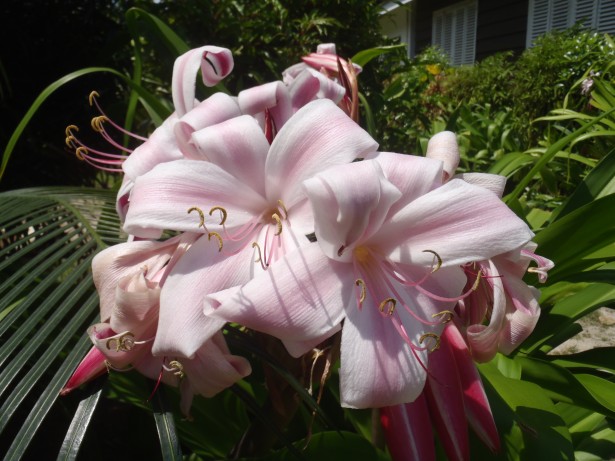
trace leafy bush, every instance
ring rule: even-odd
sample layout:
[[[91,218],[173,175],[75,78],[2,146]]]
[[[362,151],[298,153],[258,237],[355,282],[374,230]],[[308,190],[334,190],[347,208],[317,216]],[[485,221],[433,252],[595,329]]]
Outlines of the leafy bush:
[[[512,60],[511,53],[503,53],[492,56],[473,66],[464,66],[452,69],[448,72],[444,85],[446,92],[446,103],[453,107],[463,103],[492,104],[496,109],[511,108],[514,116],[514,128],[528,145],[537,142],[540,137],[541,127],[531,124],[533,120],[560,106],[569,89],[590,69],[599,72],[603,71],[615,56],[615,49],[607,36],[582,28],[578,25],[564,31],[555,31],[539,37],[532,48],[526,49],[517,60]],[[579,92],[570,96],[568,102],[569,106],[579,109],[586,103],[586,98]]]

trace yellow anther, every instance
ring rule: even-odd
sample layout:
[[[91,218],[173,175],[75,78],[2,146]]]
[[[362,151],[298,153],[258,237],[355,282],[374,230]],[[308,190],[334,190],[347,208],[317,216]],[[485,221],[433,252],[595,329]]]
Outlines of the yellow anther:
[[[86,147],[80,146],[75,151],[75,153],[78,159],[84,161],[85,159],[84,152],[86,156],[89,153]]]
[[[472,291],[476,291],[477,290],[481,279],[483,274],[482,269],[479,269],[476,279],[472,287]]]
[[[68,137],[73,135],[72,131],[78,132],[79,130],[79,128],[75,125],[70,125],[66,127],[65,132],[66,136]]]
[[[258,252],[258,259],[255,260],[255,262],[260,262],[262,261],[262,257],[260,245],[256,242],[253,242],[252,244],[252,248],[256,248]]]
[[[357,279],[355,282],[355,285],[360,287],[361,290],[359,300],[359,304],[363,303],[366,297],[366,286],[365,282],[361,279]]]
[[[107,117],[103,115],[95,117],[93,117],[91,121],[91,126],[94,131],[101,133],[104,131],[103,124],[104,122],[109,121]]]
[[[224,225],[227,218],[227,212],[224,208],[219,206],[215,206],[210,209],[209,214],[211,217],[215,210],[216,211],[220,211],[221,217],[220,225]]]
[[[196,211],[199,215],[199,219],[200,221],[198,227],[205,227],[205,224],[204,226],[205,219],[203,211],[198,207],[195,206],[188,209],[187,212],[189,214],[194,211]]]
[[[134,339],[134,335],[130,332],[126,332],[117,337],[111,338],[106,341],[106,346],[108,350],[115,349],[115,352],[125,352],[129,351],[133,348],[135,343]]]
[[[386,298],[380,303],[379,307],[379,311],[384,314],[385,308],[388,305],[387,315],[391,317],[394,312],[396,307],[396,303],[397,301],[393,298]]]
[[[128,365],[128,366],[124,368],[120,368],[116,367],[113,365],[107,360],[105,360],[104,363],[107,369],[107,373],[109,373],[111,369],[112,370],[120,372],[126,372],[132,370],[134,367],[132,365]]]
[[[71,134],[66,137],[65,142],[68,147],[72,149],[76,149],[77,147],[76,138]]]
[[[184,378],[185,374],[183,365],[182,363],[176,360],[174,360],[169,362],[169,364],[172,368],[172,370],[171,370],[175,376],[177,376],[180,380]]]
[[[283,219],[288,219],[288,212],[283,201],[279,199],[278,202],[279,207],[280,207],[284,214]]]
[[[98,92],[94,90],[89,95],[89,102],[90,106],[93,106],[94,104],[94,98],[99,97],[100,97],[99,93]]]
[[[433,254],[437,259],[437,263],[436,267],[432,269],[432,273],[436,272],[437,271],[441,268],[442,264],[442,260],[440,256],[435,251],[431,250],[423,250],[423,252],[425,252]]]
[[[277,213],[273,213],[271,217],[276,223],[276,231],[274,235],[277,236],[279,236],[282,232],[282,222],[280,217]]]
[[[419,339],[419,343],[422,344],[425,340],[430,338],[434,340],[435,342],[433,346],[434,347],[428,348],[428,352],[433,352],[439,348],[440,346],[440,336],[434,333],[424,333]]]
[[[443,311],[436,313],[432,315],[432,318],[436,318],[440,317],[443,319],[441,319],[443,324],[449,323],[453,318],[455,314],[451,311],[447,310],[443,310]]]
[[[209,232],[208,235],[208,241],[210,241],[212,236],[216,238],[218,240],[219,252],[222,251],[223,247],[223,240],[220,234],[216,232]]]

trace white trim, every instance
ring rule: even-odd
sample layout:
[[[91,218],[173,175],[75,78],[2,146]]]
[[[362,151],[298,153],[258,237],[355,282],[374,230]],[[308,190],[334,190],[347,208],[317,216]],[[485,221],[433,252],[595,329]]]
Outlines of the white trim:
[[[381,10],[379,14],[382,15],[389,13],[393,11],[401,6],[411,3],[413,0],[396,0],[398,1],[393,1],[387,2],[381,5]]]

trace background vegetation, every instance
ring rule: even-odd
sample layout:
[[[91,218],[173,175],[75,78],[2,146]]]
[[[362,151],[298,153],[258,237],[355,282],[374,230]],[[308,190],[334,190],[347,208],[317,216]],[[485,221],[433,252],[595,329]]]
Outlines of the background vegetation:
[[[187,48],[207,43],[227,46],[233,51],[237,69],[226,83],[230,92],[279,77],[281,71],[321,42],[336,41],[340,54],[360,59],[359,50],[391,44],[377,32],[377,2],[331,0],[318,2],[225,0],[193,2],[5,1],[0,6],[2,48],[0,52],[1,144],[4,148],[0,201],[0,452],[10,459],[76,458],[78,453],[85,459],[220,459],[229,455],[246,430],[265,430],[275,441],[271,450],[249,459],[389,459],[367,412],[339,408],[335,373],[325,386],[319,403],[305,391],[301,376],[279,357],[276,344],[264,344],[251,334],[228,327],[226,334],[232,349],[250,358],[256,372],[245,381],[212,399],[196,399],[193,423],[177,419],[177,394],[169,388],[147,401],[154,384],[134,374],[114,373],[62,399],[57,394],[90,345],[84,330],[97,319],[98,299],[91,282],[90,265],[94,253],[123,239],[114,210],[116,180],[85,166],[64,150],[64,128],[70,124],[89,125],[88,93],[97,88],[111,117],[146,135],[171,109],[169,91],[172,60]],[[580,330],[576,321],[600,307],[615,304],[615,223],[611,215],[615,202],[615,87],[612,79],[615,47],[610,37],[576,29],[544,37],[516,61],[504,53],[470,67],[450,68],[441,52],[432,48],[411,61],[393,49],[366,64],[359,80],[368,105],[363,106],[362,121],[385,150],[422,153],[429,136],[446,128],[456,131],[462,148],[462,169],[502,174],[509,179],[504,200],[534,229],[540,253],[557,263],[542,291],[542,316],[535,332],[512,357],[500,356],[480,368],[502,439],[503,450],[495,457],[474,439],[471,452],[476,459],[606,459],[615,455],[615,348],[609,347],[563,356],[548,353]],[[300,401],[298,413],[289,424],[279,425],[268,408],[265,375],[275,373],[279,390]],[[536,276],[529,274],[528,283],[537,284]]]

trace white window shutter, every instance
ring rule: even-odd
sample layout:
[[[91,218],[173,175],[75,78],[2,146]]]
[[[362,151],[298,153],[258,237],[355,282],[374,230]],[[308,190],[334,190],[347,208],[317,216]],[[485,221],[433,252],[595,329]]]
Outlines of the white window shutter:
[[[594,11],[596,12],[598,17],[596,18],[594,27],[600,32],[608,33],[615,36],[615,0],[596,0],[597,5]]]
[[[473,63],[475,55],[476,27],[477,4],[476,0],[457,3],[451,6],[434,12],[432,23],[432,43],[440,46],[449,57],[451,64],[456,65]]]
[[[615,34],[615,0],[529,0],[528,11],[528,22],[526,44],[527,48],[531,46],[536,37],[552,30],[562,30],[572,26],[580,20],[584,26],[592,28],[600,32]]]

